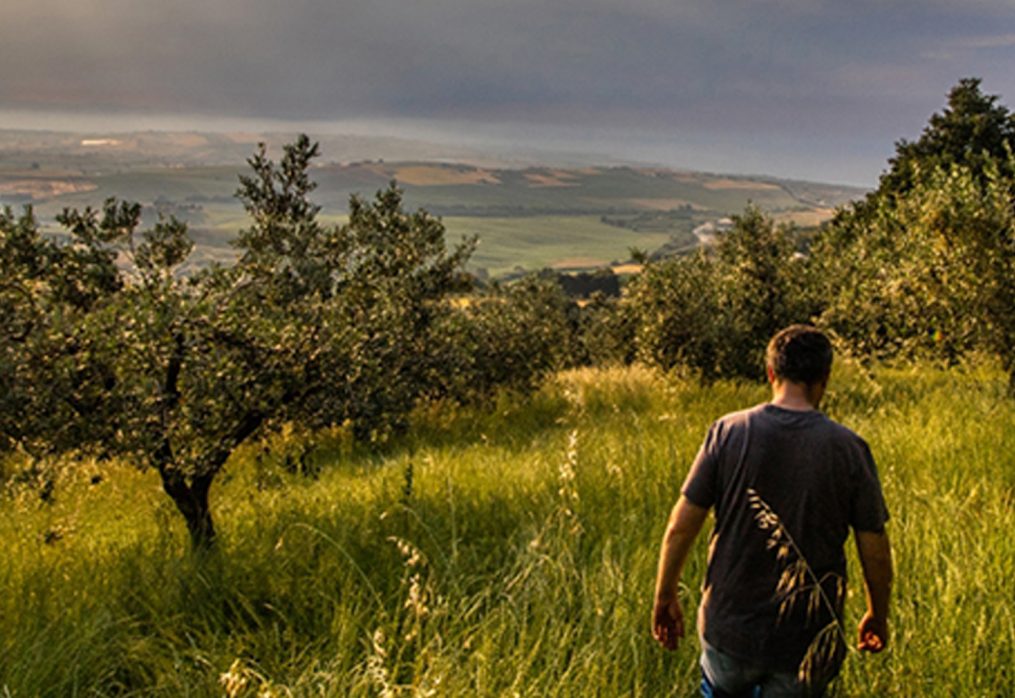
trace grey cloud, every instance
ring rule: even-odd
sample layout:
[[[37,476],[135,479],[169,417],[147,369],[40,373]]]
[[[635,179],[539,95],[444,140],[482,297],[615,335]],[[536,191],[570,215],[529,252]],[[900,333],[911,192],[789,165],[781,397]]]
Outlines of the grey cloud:
[[[989,89],[1015,98],[1015,81],[1007,67],[1014,56],[1015,19],[1010,1],[985,0],[957,3],[940,0],[728,0],[724,2],[655,0],[374,0],[370,2],[247,0],[7,0],[0,30],[0,107],[192,113],[296,119],[448,119],[648,130],[657,138],[671,132],[744,143],[765,139],[778,144],[795,135],[838,140],[844,135],[887,143],[918,128],[960,76],[982,75]]]

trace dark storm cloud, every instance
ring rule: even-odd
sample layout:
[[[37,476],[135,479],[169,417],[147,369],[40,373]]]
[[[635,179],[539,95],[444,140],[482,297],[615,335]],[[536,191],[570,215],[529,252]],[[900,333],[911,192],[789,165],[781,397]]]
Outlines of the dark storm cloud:
[[[912,133],[941,102],[948,87],[967,74],[984,76],[987,89],[1012,97],[1015,90],[1010,64],[1015,55],[1015,13],[1010,2],[744,0],[684,3],[658,0],[375,0],[366,3],[328,0],[177,0],[168,3],[131,0],[7,0],[0,30],[0,108],[196,113],[288,119],[421,118],[667,130],[722,132],[754,138],[829,138],[844,131],[879,139]]]

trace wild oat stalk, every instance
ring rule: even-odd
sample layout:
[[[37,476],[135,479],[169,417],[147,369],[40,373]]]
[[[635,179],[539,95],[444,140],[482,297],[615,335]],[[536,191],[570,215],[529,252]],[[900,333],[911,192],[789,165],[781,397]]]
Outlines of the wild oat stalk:
[[[377,691],[377,695],[383,698],[393,698],[397,692],[397,687],[392,685],[387,665],[388,652],[385,646],[386,637],[382,628],[377,628],[371,636],[371,653],[366,662],[366,674]]]
[[[836,606],[825,591],[823,585],[828,580],[834,580],[837,598],[842,599],[845,589],[845,579],[832,571],[818,577],[780,518],[755,489],[747,488],[749,505],[755,512],[755,519],[759,528],[769,533],[766,548],[774,549],[777,560],[785,564],[775,592],[780,601],[779,614],[780,620],[791,612],[801,594],[806,596],[808,619],[814,618],[823,605],[833,619],[817,633],[808,648],[798,670],[798,678],[802,683],[810,684],[820,670],[844,648],[848,646],[845,630],[839,618]]]
[[[442,680],[441,676],[429,677],[417,667],[413,668],[412,683],[400,683],[396,677],[403,672],[399,653],[392,654],[387,647],[389,640],[396,646],[414,644],[419,652],[417,656],[423,667],[427,667],[431,652],[439,652],[444,642],[438,629],[425,634],[427,621],[446,615],[446,599],[435,592],[432,582],[430,562],[424,553],[412,541],[396,536],[390,536],[386,539],[396,546],[403,559],[403,572],[402,583],[407,595],[401,607],[408,615],[395,620],[392,635],[387,635],[383,627],[378,627],[370,638],[371,653],[366,662],[364,673],[379,697],[390,698],[406,695],[416,698],[431,698],[437,694]]]
[[[560,505],[559,512],[565,521],[571,521],[570,533],[575,534],[582,532],[582,526],[576,510],[580,501],[580,497],[577,485],[578,451],[579,434],[577,429],[573,429],[569,434],[565,458],[560,464],[558,470],[558,494],[560,498]]]
[[[292,691],[286,686],[276,684],[268,678],[244,663],[242,659],[238,658],[233,661],[228,670],[219,676],[219,683],[226,698],[236,698],[242,695],[249,695],[251,690],[256,689],[256,698],[292,698]]]

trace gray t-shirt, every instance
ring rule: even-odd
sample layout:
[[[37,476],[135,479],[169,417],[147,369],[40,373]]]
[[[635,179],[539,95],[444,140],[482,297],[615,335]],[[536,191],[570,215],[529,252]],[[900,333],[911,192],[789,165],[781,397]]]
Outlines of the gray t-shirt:
[[[791,547],[785,550],[786,536],[776,539],[776,525],[759,520],[767,505],[795,543],[841,615],[846,569],[844,545],[850,530],[881,532],[888,516],[875,465],[867,444],[856,434],[817,411],[796,411],[765,404],[721,417],[710,428],[681,490],[697,506],[715,508],[715,527],[710,540],[709,558],[698,624],[707,642],[725,653],[777,670],[796,671],[817,633],[833,619],[824,606],[808,613],[808,576],[793,586],[790,594],[780,591],[780,580],[800,558]]]

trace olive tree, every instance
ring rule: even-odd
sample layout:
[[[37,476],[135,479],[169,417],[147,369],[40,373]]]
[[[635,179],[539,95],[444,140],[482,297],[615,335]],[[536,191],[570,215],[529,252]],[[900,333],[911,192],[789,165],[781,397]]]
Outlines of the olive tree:
[[[59,217],[67,230],[67,238],[62,244],[43,236],[30,206],[18,217],[8,208],[0,212],[0,262],[5,270],[0,286],[0,454],[17,450],[36,461],[89,442],[102,443],[112,432],[114,402],[109,392],[117,387],[117,379],[106,351],[110,337],[104,330],[110,307],[125,285],[122,272],[117,265],[117,244],[139,224],[141,208],[109,200],[101,210],[67,211]],[[173,224],[165,221],[156,227],[160,231]]]
[[[1000,356],[1015,395],[1015,304],[1015,256],[1012,221],[1015,190],[1015,118],[996,96],[982,94],[978,79],[961,80],[949,93],[947,107],[931,117],[918,141],[900,141],[876,190],[856,204],[841,209],[813,246],[816,295],[828,302],[822,318],[859,354],[883,358],[924,355],[952,362],[971,349],[987,350]]]
[[[530,274],[507,284],[496,284],[484,293],[476,294],[444,316],[435,328],[433,339],[440,360],[431,383],[435,395],[464,402],[481,400],[488,397],[499,387],[525,391],[535,388],[546,375],[554,371],[575,366],[583,362],[581,347],[578,339],[579,315],[577,306],[564,292],[554,276]]]
[[[997,354],[1010,378],[1010,385],[1015,395],[1015,248],[1015,182],[1003,173],[1015,165],[1010,154],[1004,166],[988,160],[979,172],[961,164],[934,168],[889,205],[882,202],[874,213],[865,217],[862,226],[845,231],[831,230],[814,251],[824,274],[830,303],[822,318],[858,353],[882,358],[928,356],[952,362],[969,350],[978,349]]]
[[[190,274],[180,273],[192,247],[185,226],[171,218],[139,233],[141,207],[108,201],[102,216],[91,210],[65,212],[61,219],[70,232],[72,244],[60,246],[33,235],[31,222],[3,218],[5,256],[29,249],[16,284],[3,290],[1,309],[22,318],[5,333],[2,378],[43,407],[59,406],[59,416],[32,424],[13,416],[22,401],[17,397],[3,403],[4,441],[26,444],[32,439],[54,450],[92,450],[119,456],[158,472],[164,489],[182,515],[195,547],[209,546],[216,537],[208,497],[213,482],[239,444],[291,421],[312,427],[350,423],[359,438],[379,438],[400,427],[424,387],[427,334],[435,316],[444,311],[443,296],[460,284],[472,242],[446,249],[441,222],[423,211],[408,215],[401,208],[401,192],[393,185],[371,202],[353,197],[348,224],[330,227],[319,224],[309,169],[318,147],[302,136],[274,163],[263,146],[249,161],[253,174],[242,177],[239,194],[253,222],[238,238],[239,261]]]

